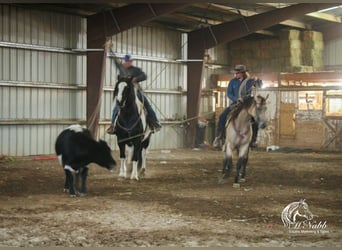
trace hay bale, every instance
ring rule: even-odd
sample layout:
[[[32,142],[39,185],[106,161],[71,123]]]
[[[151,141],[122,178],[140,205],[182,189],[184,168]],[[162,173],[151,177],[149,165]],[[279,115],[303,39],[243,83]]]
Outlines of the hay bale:
[[[303,31],[302,34],[303,34],[302,36],[304,41],[308,40],[313,41],[323,41],[323,34],[321,32],[315,31]]]
[[[304,49],[314,49],[323,50],[324,48],[324,42],[322,41],[308,40],[306,40],[302,42],[303,48]]]
[[[283,30],[279,31],[278,36],[281,40],[300,40],[300,31],[298,30],[291,29],[293,30]]]

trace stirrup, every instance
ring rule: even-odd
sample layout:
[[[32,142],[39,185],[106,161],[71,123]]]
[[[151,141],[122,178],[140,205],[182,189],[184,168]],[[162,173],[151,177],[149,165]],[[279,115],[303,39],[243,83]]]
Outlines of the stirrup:
[[[109,134],[115,134],[116,131],[115,128],[114,124],[109,125],[111,126],[105,131]]]
[[[217,136],[217,138],[216,136],[213,142],[213,147],[217,148],[220,147],[221,147],[222,144],[222,140],[221,136]]]
[[[151,126],[151,129],[152,133],[157,132],[162,128],[161,124],[158,122],[154,122],[153,126]]]

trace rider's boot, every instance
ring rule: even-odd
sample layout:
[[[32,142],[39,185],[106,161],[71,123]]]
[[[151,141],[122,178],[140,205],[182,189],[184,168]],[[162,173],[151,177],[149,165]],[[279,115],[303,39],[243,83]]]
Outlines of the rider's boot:
[[[112,123],[108,129],[105,131],[109,134],[115,134],[116,132],[116,130],[114,124]]]
[[[220,132],[215,138],[213,142],[213,147],[218,148],[220,148],[222,145],[222,132]]]
[[[152,129],[153,133],[156,132],[158,132],[162,127],[162,126],[158,120],[154,121],[153,121],[152,125]]]

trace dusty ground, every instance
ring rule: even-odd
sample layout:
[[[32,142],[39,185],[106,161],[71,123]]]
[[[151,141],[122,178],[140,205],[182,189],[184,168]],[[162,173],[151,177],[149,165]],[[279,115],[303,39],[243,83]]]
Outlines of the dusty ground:
[[[251,151],[246,183],[239,189],[233,189],[231,177],[228,183],[219,185],[217,181],[221,169],[222,153],[217,151],[165,150],[163,151],[150,151],[146,176],[140,182],[118,181],[118,169],[113,174],[95,165],[91,166],[88,182],[88,196],[72,198],[63,192],[64,173],[56,160],[35,161],[32,157],[0,160],[0,246],[278,246],[342,246],[342,191],[342,153],[288,153]],[[286,204],[305,198],[316,221],[326,221],[326,227],[323,232],[317,234],[307,233],[292,234],[284,227],[279,215]],[[117,159],[117,152],[113,152]]]

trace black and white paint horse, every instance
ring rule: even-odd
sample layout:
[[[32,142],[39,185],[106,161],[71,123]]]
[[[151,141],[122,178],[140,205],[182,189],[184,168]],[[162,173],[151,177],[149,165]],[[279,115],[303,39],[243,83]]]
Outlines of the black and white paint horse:
[[[266,111],[266,100],[268,96],[265,98],[259,95],[255,97],[251,96],[242,103],[237,105],[237,107],[230,112],[226,125],[226,134],[225,143],[223,148],[225,152],[222,174],[220,181],[221,182],[229,176],[233,165],[232,159],[233,151],[237,149],[238,157],[236,171],[233,187],[239,188],[240,186],[239,182],[245,182],[246,168],[248,160],[249,148],[252,137],[251,118],[253,117],[259,128],[265,128],[267,125],[265,113]],[[241,179],[239,180],[241,168],[242,170],[241,175]]]
[[[121,163],[119,177],[126,178],[127,167],[126,166],[126,159],[129,164],[132,161],[131,179],[135,180],[139,180],[139,177],[144,175],[146,168],[146,150],[149,145],[152,132],[146,122],[146,113],[143,107],[143,104],[137,96],[137,86],[133,83],[131,78],[126,77],[124,78],[119,78],[114,91],[114,97],[119,109],[119,111],[115,123],[115,127],[118,145],[120,150],[120,157]],[[125,151],[127,145],[129,152],[127,159]]]
[[[59,162],[63,166],[65,174],[65,180],[64,191],[69,191],[70,196],[75,196],[77,191],[83,196],[86,192],[86,181],[88,174],[88,164],[95,163],[110,170],[113,170],[116,164],[115,160],[113,159],[111,150],[107,143],[102,140],[96,141],[93,139],[89,130],[78,125],[72,125],[61,132],[56,139],[55,149]],[[81,178],[81,188],[78,187],[79,182],[79,178]],[[76,178],[76,184],[74,187],[74,175]]]

